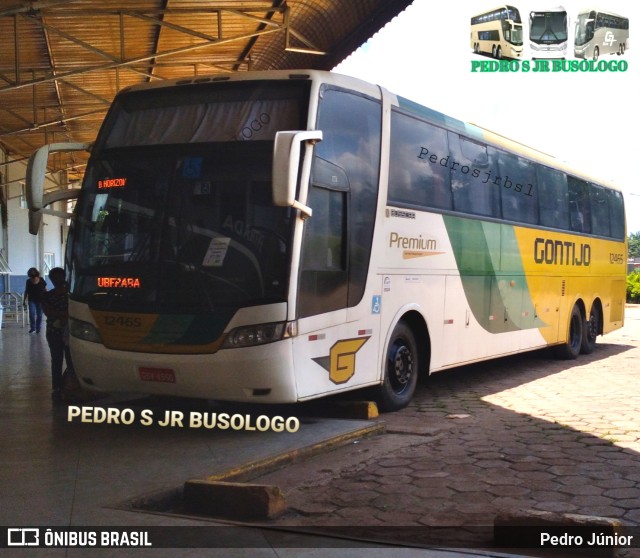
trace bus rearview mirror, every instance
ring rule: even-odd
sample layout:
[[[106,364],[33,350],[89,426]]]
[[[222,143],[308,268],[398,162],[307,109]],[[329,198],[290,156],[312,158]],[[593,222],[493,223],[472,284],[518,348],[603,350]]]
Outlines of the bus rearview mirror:
[[[274,205],[281,207],[293,207],[299,210],[306,216],[311,216],[313,210],[296,199],[297,186],[300,164],[301,146],[303,142],[317,142],[323,139],[322,131],[313,130],[311,131],[281,131],[276,133],[274,145],[272,180],[272,196]],[[301,191],[301,198],[307,198]]]
[[[26,178],[26,199],[29,210],[34,211],[41,210],[44,206],[44,184],[47,171],[47,165],[49,154],[55,152],[89,151],[92,144],[84,143],[70,143],[66,142],[46,145],[38,149],[30,156],[27,167]]]

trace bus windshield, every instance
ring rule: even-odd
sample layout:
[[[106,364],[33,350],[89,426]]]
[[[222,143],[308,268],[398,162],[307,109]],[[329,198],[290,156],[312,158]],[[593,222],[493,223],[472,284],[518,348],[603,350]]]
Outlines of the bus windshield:
[[[86,174],[68,247],[72,299],[90,303],[90,307],[145,312],[203,313],[286,300],[288,281],[292,209],[274,206],[271,199],[271,175],[274,132],[278,129],[304,129],[308,92],[307,83],[262,82],[254,87],[219,85],[183,93],[178,90],[147,91],[144,99],[132,94],[117,101],[104,126]]]
[[[506,6],[506,18],[511,20],[515,23],[521,23],[520,14],[517,8],[516,8],[512,6]]]
[[[504,26],[503,31],[505,40],[514,45],[519,46],[523,44],[523,34],[522,25],[511,25],[507,22],[503,22]]]
[[[577,18],[575,30],[575,45],[581,46],[592,40],[594,36],[594,14],[579,14]]]
[[[566,12],[532,12],[530,23],[530,38],[533,42],[541,44],[559,44],[567,40],[567,35]]]

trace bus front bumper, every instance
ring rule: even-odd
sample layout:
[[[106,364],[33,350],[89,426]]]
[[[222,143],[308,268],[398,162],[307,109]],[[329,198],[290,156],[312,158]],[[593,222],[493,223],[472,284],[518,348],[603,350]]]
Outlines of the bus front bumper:
[[[291,338],[257,347],[221,350],[214,354],[193,355],[189,354],[157,354],[122,351],[109,349],[100,344],[72,338],[71,345],[73,362],[79,381],[88,389],[107,392],[135,392],[149,394],[243,402],[268,403],[290,403],[298,401],[293,366]]]

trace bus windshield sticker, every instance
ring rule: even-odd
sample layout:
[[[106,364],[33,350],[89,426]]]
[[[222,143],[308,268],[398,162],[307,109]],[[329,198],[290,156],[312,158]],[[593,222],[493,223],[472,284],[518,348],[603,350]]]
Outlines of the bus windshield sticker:
[[[108,212],[105,208],[108,200],[109,194],[105,193],[96,194],[92,211],[91,222],[95,223],[99,221],[101,222],[105,219],[108,214]]]
[[[195,179],[200,178],[202,170],[203,157],[189,157],[184,159],[182,167],[182,177],[189,179]]]
[[[385,276],[383,282],[383,292],[390,292],[391,290],[391,278],[387,276]]]
[[[203,267],[222,267],[224,262],[231,239],[230,237],[216,237],[212,239],[206,252],[202,264]]]
[[[372,298],[372,314],[377,315],[375,314],[380,314],[381,308],[381,295],[374,295]]]

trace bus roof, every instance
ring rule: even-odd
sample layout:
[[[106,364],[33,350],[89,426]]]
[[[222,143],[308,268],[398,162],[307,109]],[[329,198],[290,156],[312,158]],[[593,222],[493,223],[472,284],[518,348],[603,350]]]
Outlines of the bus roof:
[[[580,178],[606,187],[614,190],[621,191],[621,187],[614,183],[604,179],[596,177],[578,169],[558,159],[551,155],[511,139],[478,125],[461,121],[402,97],[397,96],[398,101],[397,106],[438,126],[455,131],[469,138],[495,146],[552,168],[556,168]]]
[[[543,13],[559,13],[566,12],[566,8],[560,5],[552,8],[548,8],[535,10],[531,10],[530,12],[531,14],[536,13],[542,14]]]
[[[455,131],[472,139],[490,144],[513,153],[522,155],[537,162],[553,168],[557,168],[581,178],[616,190],[622,190],[617,185],[587,174],[547,154],[474,124],[467,123],[400,96],[389,92],[395,105],[438,126]],[[133,92],[210,83],[237,81],[247,81],[272,79],[277,80],[310,80],[355,90],[377,99],[381,99],[381,87],[351,76],[326,71],[302,69],[300,70],[280,70],[249,72],[231,73],[227,76],[200,76],[135,85],[121,91],[119,95],[127,94]]]
[[[619,14],[614,13],[608,10],[595,8],[590,8],[588,9],[581,9],[578,14],[578,15],[589,14],[590,12],[594,12],[606,15],[608,15],[616,17],[623,19],[628,19],[628,17],[627,16],[623,16]]]
[[[485,10],[481,12],[477,13],[472,16],[474,18],[483,15],[495,12],[496,11],[501,9],[505,9],[511,12],[512,11],[518,14],[519,14],[519,9],[512,5],[502,4],[504,5],[499,5],[491,9]]]

